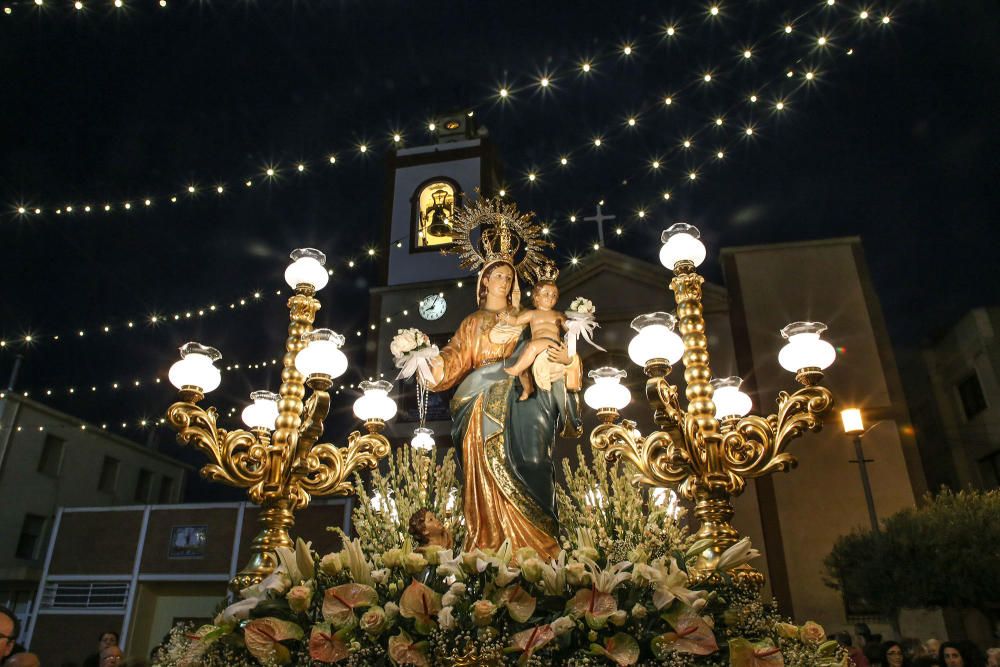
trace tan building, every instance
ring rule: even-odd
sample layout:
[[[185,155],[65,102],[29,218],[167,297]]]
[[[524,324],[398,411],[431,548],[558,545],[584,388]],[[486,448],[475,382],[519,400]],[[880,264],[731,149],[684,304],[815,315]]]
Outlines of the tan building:
[[[101,631],[117,631],[128,658],[147,658],[173,625],[182,621],[209,622],[227,593],[228,580],[245,564],[250,544],[257,531],[257,507],[243,503],[212,504],[156,505],[98,508],[61,508],[55,515],[52,541],[46,554],[36,608],[27,625],[25,643],[41,657],[42,664],[79,663],[93,651]],[[333,525],[348,529],[351,499],[316,500],[307,509],[296,513],[295,534],[312,541],[314,549],[324,554],[340,548],[339,538],[326,528]]]
[[[97,507],[150,502],[175,503],[182,497],[185,475],[189,467],[165,455],[19,395],[4,391],[0,396],[0,505],[5,519],[0,525],[0,603],[12,607],[24,621],[30,614],[58,507],[92,506]]]

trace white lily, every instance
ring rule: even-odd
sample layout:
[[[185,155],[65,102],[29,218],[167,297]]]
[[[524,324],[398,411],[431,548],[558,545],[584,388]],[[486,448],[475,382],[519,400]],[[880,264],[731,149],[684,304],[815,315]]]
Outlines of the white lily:
[[[239,595],[244,599],[249,599],[253,598],[262,599],[269,597],[279,597],[284,596],[292,585],[292,581],[287,574],[283,564],[279,564],[273,571],[273,572],[258,583],[241,590]]]
[[[752,547],[749,537],[745,537],[738,542],[727,549],[720,555],[715,564],[715,570],[724,572],[744,564],[759,556],[760,552]]]
[[[346,544],[344,550],[348,557],[348,568],[350,571],[354,582],[370,586],[374,586],[374,580],[372,574],[371,566],[365,558],[361,547],[360,540],[356,539]]]
[[[279,561],[284,567],[294,586],[314,578],[314,563],[311,553],[311,542],[304,542],[301,538],[297,538],[294,550],[286,547],[276,547],[275,553]]]
[[[592,585],[597,591],[605,593],[611,593],[621,584],[631,579],[632,573],[624,571],[633,566],[630,561],[622,561],[604,570],[593,561],[587,558],[580,558],[589,571],[591,578]]]
[[[452,551],[448,550],[439,552],[439,564],[435,573],[444,578],[452,578],[459,581],[464,580],[466,576],[462,566],[462,559],[461,554],[453,556]]]
[[[684,604],[698,610],[706,604],[707,591],[692,591],[687,587],[689,580],[688,576],[677,564],[675,559],[671,558],[668,563],[661,557],[650,564],[637,564],[634,569],[635,578],[648,580],[654,587],[653,601],[656,608],[661,609],[671,604],[675,599],[679,599]]]
[[[548,595],[561,595],[565,592],[566,586],[566,575],[565,571],[567,554],[565,550],[561,550],[557,559],[552,560],[549,564],[541,564],[543,590]]]
[[[225,608],[216,618],[214,622],[217,625],[225,624],[228,625],[234,625],[240,621],[248,618],[250,611],[257,606],[257,604],[265,598],[254,597],[250,597],[234,603]]]

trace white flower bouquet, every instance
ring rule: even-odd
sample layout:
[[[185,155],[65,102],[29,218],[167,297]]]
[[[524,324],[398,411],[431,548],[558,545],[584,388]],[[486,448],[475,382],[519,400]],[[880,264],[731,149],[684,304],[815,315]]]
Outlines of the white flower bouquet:
[[[596,308],[591,300],[583,297],[578,297],[573,300],[565,313],[567,317],[565,325],[567,332],[565,338],[568,352],[571,357],[576,354],[576,344],[581,335],[590,345],[602,351],[606,351],[593,341],[593,330],[600,326],[595,320]]]
[[[430,367],[430,360],[438,356],[440,352],[437,346],[432,344],[428,336],[418,329],[414,328],[399,329],[389,345],[396,367],[401,370],[395,379],[403,379],[411,377],[416,373],[421,384],[426,385],[434,381]]]

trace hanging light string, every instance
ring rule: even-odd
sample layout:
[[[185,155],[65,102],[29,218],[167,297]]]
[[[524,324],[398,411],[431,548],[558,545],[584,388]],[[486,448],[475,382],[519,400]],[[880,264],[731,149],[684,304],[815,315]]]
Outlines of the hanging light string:
[[[439,131],[434,120],[408,124],[409,130],[395,129],[382,139],[355,143],[348,148],[286,165],[269,163],[245,178],[210,184],[189,182],[179,189],[163,195],[124,199],[109,197],[95,197],[88,203],[43,204],[19,201],[10,208],[15,219],[39,219],[49,216],[53,218],[71,216],[84,218],[102,214],[133,214],[161,205],[173,206],[196,200],[205,193],[223,197],[239,191],[249,192],[261,185],[279,183],[282,176],[289,174],[305,177],[342,164],[345,156],[366,157],[381,149],[396,149],[405,146],[407,136],[415,136],[425,133],[432,137]],[[520,87],[504,84],[499,85],[494,95],[483,102],[491,104],[511,104],[519,94],[531,88],[543,89],[546,94],[554,94],[558,82],[568,77],[570,72],[578,73],[584,79],[599,70],[601,63],[612,58],[637,61],[639,52],[645,52],[650,41],[676,40],[694,20],[720,20],[725,17],[725,10],[719,5],[711,5],[704,14],[689,18],[686,22],[667,23],[655,36],[610,47],[602,57],[565,65],[561,70],[554,69],[537,76],[523,77],[534,82]],[[776,38],[795,36],[808,29],[803,27],[812,13],[829,22],[833,20],[831,13],[845,3],[827,1],[776,28]],[[841,25],[849,21],[859,25],[870,23],[885,26],[891,23],[891,13],[867,9],[851,14],[840,21]],[[691,82],[674,93],[679,95],[699,80],[709,83],[722,72],[721,68],[704,70],[691,78]],[[743,60],[749,61],[756,58],[767,38],[757,41],[754,47],[742,47]],[[588,145],[599,149],[606,140],[599,136],[588,139]],[[564,167],[569,159],[568,154],[560,154],[554,159]],[[832,45],[832,39],[817,31],[824,46]],[[670,93],[660,100],[668,107],[674,101]],[[639,119],[631,116],[624,122],[634,128]],[[529,169],[525,176],[530,179],[538,174]]]
[[[280,289],[272,291],[256,290],[244,292],[237,298],[229,300],[215,300],[199,306],[167,312],[156,311],[126,318],[108,316],[97,318],[85,325],[64,328],[58,332],[41,332],[31,329],[15,335],[0,335],[0,351],[18,351],[35,348],[39,345],[78,340],[89,340],[94,337],[113,337],[137,332],[148,333],[150,328],[181,325],[189,321],[239,312],[272,298],[283,298],[289,291]],[[350,270],[359,268],[380,255],[374,244],[365,244],[360,251],[338,258],[327,258],[328,273],[331,277],[330,285],[342,278],[335,267]],[[402,244],[398,239],[392,244]]]

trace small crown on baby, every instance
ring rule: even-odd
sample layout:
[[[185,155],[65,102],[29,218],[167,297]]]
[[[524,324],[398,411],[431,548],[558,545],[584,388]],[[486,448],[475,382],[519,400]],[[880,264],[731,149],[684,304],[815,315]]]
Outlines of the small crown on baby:
[[[537,273],[539,281],[548,281],[555,282],[558,278],[559,274],[559,270],[554,263],[548,262],[540,267]]]

